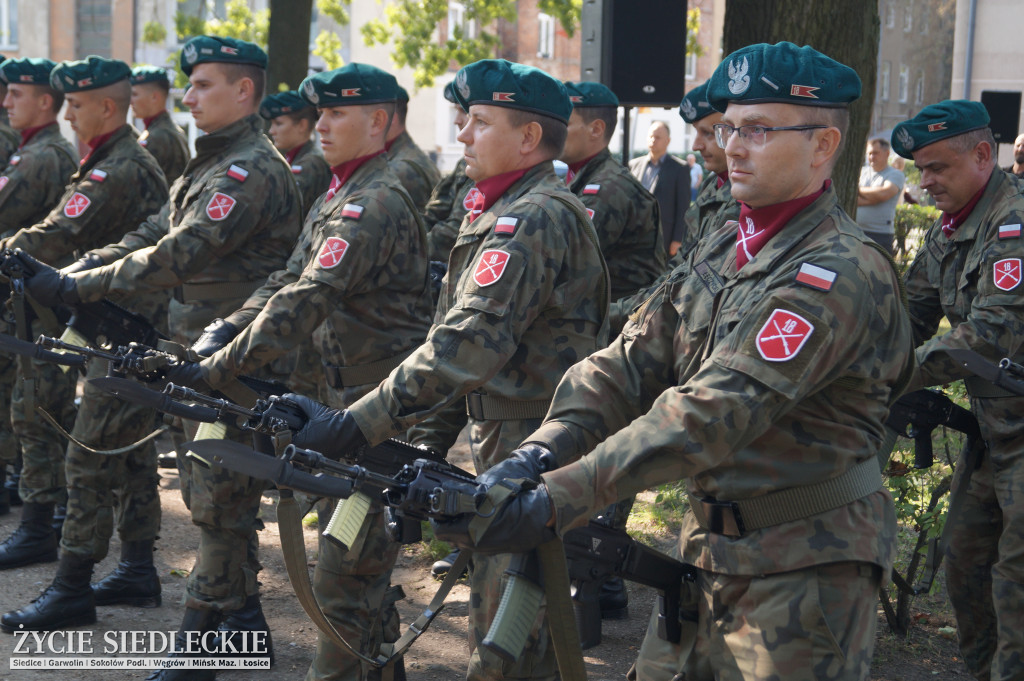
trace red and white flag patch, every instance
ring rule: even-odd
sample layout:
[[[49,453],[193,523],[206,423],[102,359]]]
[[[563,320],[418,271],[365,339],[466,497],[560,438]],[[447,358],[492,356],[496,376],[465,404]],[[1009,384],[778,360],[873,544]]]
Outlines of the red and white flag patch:
[[[589,217],[593,220],[595,213],[594,209],[588,208],[587,207],[586,212],[587,212]]]
[[[494,232],[498,234],[514,234],[518,223],[518,219],[514,217],[500,217],[496,222]]]
[[[478,197],[481,193],[479,189],[474,186],[467,193],[463,201],[463,207],[468,211],[474,210],[473,209]]]
[[[11,156],[9,160],[9,164],[13,166],[17,166],[20,162],[21,160],[21,156],[19,155],[13,155],[15,156]]]
[[[0,190],[2,190],[8,184],[9,178],[6,176],[2,176],[4,177],[0,177]]]
[[[144,147],[148,147],[148,139],[139,139],[139,144]]]
[[[359,219],[363,213],[364,207],[354,204],[344,204],[341,214],[343,218]]]
[[[302,172],[303,167],[300,165],[293,165],[289,168],[291,168],[291,172],[294,174],[301,174]]]
[[[228,217],[236,203],[235,199],[223,193],[216,192],[210,200],[206,208],[206,213],[211,220],[218,221],[222,221]]]
[[[108,175],[108,173],[100,169],[93,169],[90,174],[89,179],[98,182],[104,182]]]
[[[795,357],[803,347],[811,336],[814,329],[813,325],[801,316],[787,310],[776,308],[756,335],[756,346],[759,353],[765,360],[772,362],[782,362],[787,361]]]
[[[91,203],[90,198],[79,192],[75,192],[68,200],[64,207],[64,213],[66,217],[75,218],[84,213]]]
[[[1021,281],[1021,258],[1008,258],[997,261],[994,265],[994,283],[999,290],[1009,291],[1017,287]]]
[[[829,291],[834,283],[836,278],[836,272],[822,268],[809,263],[802,264],[796,277],[796,281],[807,286],[824,291]]]
[[[506,268],[509,258],[509,253],[501,250],[485,250],[482,254],[473,275],[474,281],[481,287],[485,287],[493,284],[500,280]]]
[[[249,172],[240,166],[235,165],[231,165],[226,174],[233,179],[237,180],[239,182],[245,182],[248,176]]]
[[[939,122],[930,124],[926,127],[928,132],[934,132],[943,131],[947,129],[947,121],[941,121]]]
[[[325,269],[330,269],[338,266],[341,262],[349,246],[348,242],[338,237],[328,237],[322,247],[317,259],[321,267]]]
[[[492,101],[511,102],[515,101],[514,98],[515,92],[492,92]]]
[[[998,238],[1000,239],[1019,238],[1021,234],[1021,224],[1000,225],[998,232]]]
[[[587,195],[594,195],[598,194],[601,184],[589,184],[584,187],[582,194]]]

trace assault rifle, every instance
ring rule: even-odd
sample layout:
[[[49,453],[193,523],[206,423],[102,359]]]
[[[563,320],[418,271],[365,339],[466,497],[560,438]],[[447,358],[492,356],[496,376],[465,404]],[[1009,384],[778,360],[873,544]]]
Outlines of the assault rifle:
[[[965,434],[973,441],[981,437],[977,420],[970,411],[957,405],[942,393],[932,389],[921,389],[901,396],[890,408],[890,413],[885,425],[902,435],[914,439],[914,467],[919,469],[928,468],[932,465],[934,460],[931,437],[933,431],[939,426],[944,426]]]
[[[945,351],[952,357],[973,373],[1001,388],[1017,395],[1024,396],[1024,367],[1007,358],[1002,358],[998,364],[994,364],[976,352],[964,349],[957,349]]]

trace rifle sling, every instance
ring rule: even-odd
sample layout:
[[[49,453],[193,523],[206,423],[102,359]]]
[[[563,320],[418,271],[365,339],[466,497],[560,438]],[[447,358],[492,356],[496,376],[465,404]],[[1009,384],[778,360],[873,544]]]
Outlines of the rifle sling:
[[[984,399],[995,398],[1016,397],[1016,394],[1000,387],[990,381],[975,375],[971,375],[963,379],[965,387],[970,397]]]
[[[76,438],[69,432],[50,414],[41,406],[36,405],[35,409],[59,434],[77,446],[93,454],[102,455],[119,455],[135,449],[145,444],[159,436],[171,427],[167,425],[162,425],[136,442],[130,444],[119,448],[108,450],[104,450],[96,449],[82,442]]]
[[[580,640],[570,593],[570,584],[564,547],[559,538],[536,547],[542,571],[547,607],[548,626],[558,665],[561,681],[586,681],[587,677]]]

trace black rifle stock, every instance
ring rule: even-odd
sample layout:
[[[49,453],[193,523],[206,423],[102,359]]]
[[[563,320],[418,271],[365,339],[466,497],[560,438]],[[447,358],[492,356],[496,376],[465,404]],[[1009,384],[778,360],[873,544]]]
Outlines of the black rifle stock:
[[[900,434],[915,439],[914,467],[919,469],[931,467],[933,460],[933,454],[931,438],[932,433],[938,426],[944,426],[965,434],[970,438],[980,438],[980,433],[977,421],[970,411],[957,405],[942,393],[932,389],[921,389],[901,396],[890,408],[890,414],[885,424]]]

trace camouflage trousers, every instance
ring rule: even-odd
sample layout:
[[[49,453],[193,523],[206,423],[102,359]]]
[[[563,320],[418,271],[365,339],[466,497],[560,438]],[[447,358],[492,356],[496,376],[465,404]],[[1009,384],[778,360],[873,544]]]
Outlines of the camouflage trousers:
[[[30,411],[30,402],[46,410],[66,429],[71,427],[74,420],[74,397],[78,372],[74,369],[65,372],[56,364],[35,361],[25,357],[17,357],[17,370],[11,400],[11,415],[13,432],[20,446],[23,460],[19,493],[25,503],[63,503],[66,497],[65,484],[65,439],[37,413]],[[34,400],[28,391],[31,386],[26,380],[26,371],[30,363],[34,374]]]
[[[626,677],[631,681],[854,681],[868,680],[874,644],[877,593],[881,578],[881,567],[848,561],[762,577],[729,576],[700,571],[697,584],[685,585],[680,616],[683,631],[679,645],[658,638],[658,610],[656,606],[637,661]]]
[[[16,438],[13,431],[11,413],[13,389],[16,377],[16,361],[14,356],[0,353],[0,466],[14,463],[19,451]]]
[[[971,401],[987,446],[979,467],[972,472],[959,517],[950,519],[953,525],[946,557],[947,589],[957,618],[960,647],[968,670],[978,681],[1019,679],[1024,668],[1024,462],[1022,458],[1024,451],[1019,425],[1024,398],[1000,398]]]
[[[530,633],[523,654],[514,662],[507,662],[479,645],[486,635],[495,616],[500,600],[504,574],[511,562],[511,556],[506,553],[493,556],[474,556],[471,567],[472,571],[469,622],[469,641],[471,654],[466,678],[472,681],[494,681],[500,679],[523,679],[552,680],[557,678],[557,665],[550,640],[545,610],[543,606]],[[513,421],[478,421],[469,419],[469,438],[475,469],[479,474],[503,460],[540,426],[541,419]]]
[[[61,543],[61,550],[99,562],[106,556],[114,527],[115,501],[117,508],[117,529],[122,542],[154,540],[160,528],[161,510],[158,490],[157,453],[154,443],[150,442],[118,455],[95,454],[73,443],[68,444],[66,467],[68,502]],[[71,433],[78,440],[96,449],[115,449],[132,444],[154,430],[156,423],[156,412],[117,398],[93,387],[86,381],[80,408]],[[88,364],[87,379],[106,375],[107,361],[93,359]]]

